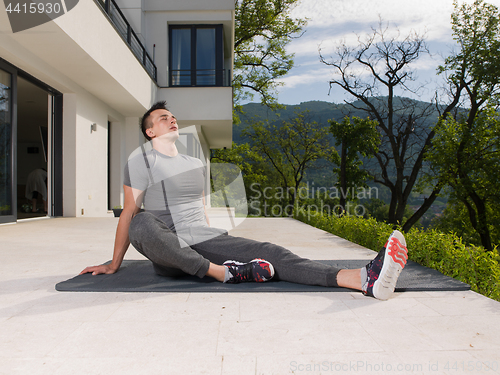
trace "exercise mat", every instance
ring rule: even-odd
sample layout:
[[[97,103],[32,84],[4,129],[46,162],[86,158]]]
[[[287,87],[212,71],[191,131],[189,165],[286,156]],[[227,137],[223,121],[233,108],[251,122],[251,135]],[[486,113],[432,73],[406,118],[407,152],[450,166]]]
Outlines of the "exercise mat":
[[[125,260],[117,273],[110,275],[98,275],[84,274],[56,284],[55,288],[59,291],[90,292],[204,292],[208,293],[217,292],[348,292],[352,289],[304,285],[282,281],[273,280],[265,283],[224,284],[207,277],[201,279],[195,276],[188,275],[176,278],[160,276],[155,273],[151,262],[147,260]],[[453,291],[470,290],[469,285],[444,275],[437,271],[420,265],[409,260],[397,281],[396,292],[411,291]],[[350,269],[361,268],[367,264],[368,260],[319,260],[319,262],[331,265],[343,269]]]

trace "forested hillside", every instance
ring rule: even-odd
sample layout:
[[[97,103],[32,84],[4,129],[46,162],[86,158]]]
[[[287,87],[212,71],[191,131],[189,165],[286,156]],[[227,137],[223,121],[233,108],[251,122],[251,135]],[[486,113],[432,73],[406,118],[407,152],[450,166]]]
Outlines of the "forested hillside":
[[[239,115],[241,123],[233,126],[233,141],[237,144],[245,143],[249,141],[242,133],[245,128],[258,121],[268,121],[270,125],[275,125],[279,127],[283,121],[288,121],[296,117],[297,113],[308,111],[306,116],[308,121],[316,122],[318,127],[330,127],[329,120],[335,120],[340,122],[346,116],[366,117],[365,111],[354,109],[351,105],[343,104],[337,104],[321,101],[310,101],[301,103],[297,105],[287,105],[283,108],[274,111],[263,105],[258,103],[250,103],[243,106],[243,112]],[[321,167],[317,169],[307,171],[306,180],[312,185],[319,187],[330,187],[334,185],[337,180],[332,171],[333,165],[328,161],[323,159],[317,162]],[[389,200],[389,193],[386,188],[368,181],[369,186],[376,186],[378,190],[378,197],[387,203]],[[430,128],[435,125],[438,118],[438,114],[435,110],[425,121],[426,127]],[[419,205],[423,195],[416,193],[410,200],[409,205]],[[372,171],[376,171],[377,165],[373,161],[363,160],[365,168]],[[429,106],[429,103],[415,101],[415,106],[423,110]],[[439,212],[446,199],[440,199],[435,210],[433,210]],[[354,103],[355,107],[362,108],[362,103]],[[332,146],[334,137],[330,136]],[[415,145],[419,147],[422,145]]]

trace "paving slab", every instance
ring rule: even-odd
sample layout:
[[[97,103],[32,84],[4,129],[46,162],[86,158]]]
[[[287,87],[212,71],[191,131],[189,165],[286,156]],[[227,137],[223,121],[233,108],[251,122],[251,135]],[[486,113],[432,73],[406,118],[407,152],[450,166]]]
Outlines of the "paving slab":
[[[86,266],[103,263],[111,258],[117,218],[53,218],[0,226],[0,374],[313,374],[349,373],[354,374],[500,374],[500,303],[473,292],[418,292],[396,293],[389,301],[380,301],[355,293],[116,293],[63,293],[55,291],[54,284],[78,274]],[[212,225],[231,229],[231,234],[279,244],[305,257],[314,259],[371,259],[375,252],[290,218],[259,218],[237,219],[235,225],[215,212],[211,218]],[[125,259],[145,259],[131,247]]]

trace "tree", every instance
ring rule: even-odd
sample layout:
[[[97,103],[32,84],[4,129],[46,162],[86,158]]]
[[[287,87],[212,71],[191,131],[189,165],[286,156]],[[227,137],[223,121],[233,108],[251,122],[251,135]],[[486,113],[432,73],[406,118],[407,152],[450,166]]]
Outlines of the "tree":
[[[454,116],[467,111],[466,121],[471,128],[476,118],[485,107],[498,105],[499,101],[500,77],[500,44],[499,15],[498,8],[481,0],[477,0],[472,4],[460,4],[455,0],[452,16],[452,24],[453,36],[459,48],[445,59],[444,65],[438,67],[438,73],[445,76],[447,93],[446,98],[448,103],[440,114],[444,120],[449,116]],[[424,203],[407,222],[410,225],[418,220],[436,199],[444,185],[444,181],[435,178],[433,190]],[[432,148],[432,141],[437,127],[427,135],[424,151]],[[448,123],[445,121],[440,121],[437,125]],[[423,160],[425,156],[425,151],[419,159]]]
[[[239,145],[233,142],[231,149],[211,149],[210,159],[211,163],[224,163],[236,165],[242,172],[246,187],[254,182],[261,183],[265,181],[266,177],[258,168],[256,164],[262,161],[262,157],[252,150],[247,142]]]
[[[259,186],[267,181],[267,177],[260,167],[262,161],[262,157],[252,150],[248,143],[238,145],[233,142],[231,149],[212,149],[210,158],[211,164],[211,193],[212,204],[221,206],[230,205],[241,206],[244,200],[247,204],[246,211],[247,213],[251,207],[247,198],[252,185],[256,184]],[[231,187],[233,182],[241,171],[245,191],[241,190],[239,185]]]
[[[466,206],[457,199],[452,196],[443,212],[441,216],[437,217],[432,220],[431,227],[445,233],[455,233],[462,239],[465,244],[472,244],[478,246],[482,246],[480,237],[470,223],[469,214]],[[497,204],[490,205],[487,206],[487,216],[491,223],[496,223],[500,222],[500,210]],[[496,225],[490,227],[490,232],[493,244],[497,245],[500,244],[500,234],[498,226]]]
[[[316,122],[310,122],[306,117],[306,113],[298,113],[296,117],[287,121],[283,121],[279,126],[262,122],[262,121],[254,123],[244,130],[244,134],[249,137],[253,150],[263,156],[265,161],[271,164],[272,168],[279,179],[283,201],[289,206],[283,211],[290,215],[296,201],[298,190],[308,168],[313,168],[313,163],[319,159],[329,157],[331,152],[336,152],[329,146],[328,128],[319,128]]]
[[[334,164],[338,166],[334,171],[338,177],[338,181],[337,185],[341,193],[339,205],[341,209],[340,215],[346,211],[345,206],[348,194],[348,184],[353,187],[366,186],[366,180],[369,176],[369,172],[359,167],[363,164],[359,156],[366,157],[371,156],[377,152],[380,141],[380,135],[377,130],[377,122],[367,119],[362,119],[358,117],[350,118],[346,116],[341,123],[334,120],[329,120],[330,126],[330,130],[335,140],[335,146],[340,147],[340,155],[337,153],[332,153],[332,160]]]
[[[348,103],[355,109],[363,111],[373,120],[377,121],[382,138],[378,153],[374,153],[377,167],[371,171],[374,181],[387,187],[392,192],[389,207],[389,223],[402,223],[408,199],[422,169],[423,145],[430,130],[429,118],[435,114],[431,104],[425,104],[408,98],[398,97],[396,93],[409,94],[418,93],[418,88],[413,90],[410,86],[415,79],[412,64],[418,60],[422,54],[428,53],[424,37],[413,31],[402,39],[399,31],[391,32],[380,22],[379,26],[364,38],[358,37],[358,45],[354,48],[349,46],[344,42],[337,47],[334,57],[328,60],[323,55],[320,48],[320,58],[323,63],[334,68],[334,74],[329,86],[339,86],[356,100]]]
[[[500,206],[500,180],[497,175],[500,164],[500,118],[497,112],[491,107],[487,107],[476,115],[472,121],[469,116],[457,121],[450,116],[441,120],[441,124],[437,127],[436,134],[432,142],[433,147],[428,153],[426,158],[432,166],[434,178],[439,180],[451,187],[451,197],[461,203],[466,207],[470,223],[480,237],[482,246],[489,251],[493,250],[491,231],[497,223],[493,218],[497,219]]]
[[[233,87],[236,106],[243,100],[252,99],[255,93],[261,96],[262,103],[271,106],[277,106],[276,87],[280,85],[277,80],[285,75],[293,66],[293,54],[286,53],[286,47],[291,40],[299,35],[306,23],[304,19],[291,18],[290,11],[300,0],[235,0],[235,19],[234,66]]]

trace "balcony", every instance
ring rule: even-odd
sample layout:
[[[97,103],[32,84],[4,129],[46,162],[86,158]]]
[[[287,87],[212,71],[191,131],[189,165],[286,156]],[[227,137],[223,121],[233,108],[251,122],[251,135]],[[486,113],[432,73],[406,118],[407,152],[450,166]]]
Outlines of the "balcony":
[[[199,87],[231,87],[231,74],[230,70],[222,69],[217,70],[213,69],[203,69],[193,70],[188,69],[184,70],[170,70],[170,87],[190,87],[194,86]]]
[[[138,38],[137,35],[119,8],[114,0],[95,0],[99,5],[119,34],[127,44],[132,52],[136,57],[153,80],[157,83],[157,68],[149,54],[147,52],[145,48]]]

